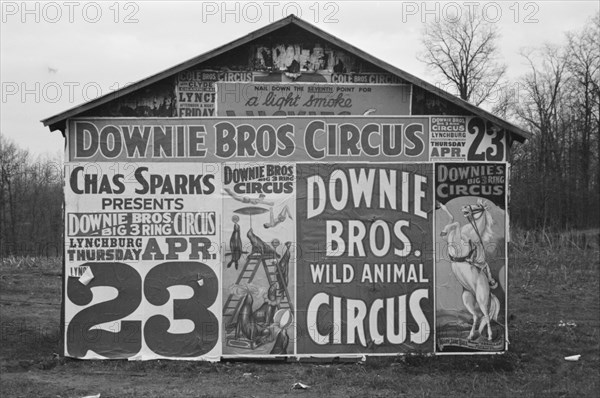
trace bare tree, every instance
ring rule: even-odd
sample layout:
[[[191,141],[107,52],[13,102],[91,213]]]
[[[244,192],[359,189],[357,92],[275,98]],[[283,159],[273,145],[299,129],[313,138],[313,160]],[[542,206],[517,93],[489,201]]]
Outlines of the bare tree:
[[[439,73],[449,85],[456,89],[461,99],[468,101],[478,106],[490,97],[504,75],[507,67],[499,61],[500,56],[497,44],[499,33],[497,27],[491,23],[484,20],[481,14],[463,10],[459,18],[451,19],[446,17],[440,21],[427,23],[424,30],[422,42],[426,50],[419,56],[420,60]]]
[[[561,47],[556,45],[545,45],[541,50],[530,49],[522,51],[522,55],[526,58],[530,66],[530,72],[522,78],[522,85],[521,100],[517,110],[518,117],[534,135],[528,143],[530,150],[530,155],[525,174],[527,179],[528,193],[539,210],[535,212],[537,217],[536,224],[545,230],[550,219],[554,220],[558,217],[567,217],[569,212],[565,210],[557,195],[557,187],[561,182],[561,173],[563,148],[560,144],[565,132],[564,126],[568,122],[569,112],[567,98],[568,94],[565,89],[568,79],[565,50]],[[558,214],[551,212],[562,209]]]
[[[596,134],[596,152],[600,154],[600,140],[598,136],[600,128],[600,26],[600,14],[596,14],[580,32],[571,32],[567,34],[569,53],[567,62],[569,70],[573,77],[570,90],[573,94],[573,112],[576,113],[578,124],[578,143],[579,161],[578,170],[586,187],[581,187],[587,192],[593,182],[597,183],[600,187],[600,173],[596,173],[596,180],[590,179],[590,164],[592,160],[592,140]]]
[[[519,101],[515,108],[518,122],[533,134],[530,140],[513,151],[512,185],[513,189],[512,202],[514,219],[528,227],[548,228],[553,229],[598,227],[600,220],[600,96],[599,84],[600,76],[600,48],[598,44],[600,29],[599,19],[597,15],[579,31],[566,33],[566,43],[547,45],[539,49],[528,49],[522,52],[531,69],[520,81]]]
[[[518,105],[519,88],[519,84],[505,84],[497,88],[498,95],[494,98],[491,112],[503,119],[508,120],[512,119]],[[492,98],[490,98],[488,102],[492,102]]]
[[[57,255],[61,253],[62,241],[62,169],[60,157],[41,156],[34,160],[28,150],[20,148],[12,141],[0,133],[0,257],[11,255]]]

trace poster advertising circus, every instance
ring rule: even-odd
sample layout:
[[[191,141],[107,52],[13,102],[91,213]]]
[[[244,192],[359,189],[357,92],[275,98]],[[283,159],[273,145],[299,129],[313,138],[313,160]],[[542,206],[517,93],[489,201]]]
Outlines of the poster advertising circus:
[[[294,355],[295,316],[295,264],[296,198],[295,193],[296,165],[288,163],[257,163],[225,163],[223,167],[223,245],[222,268],[223,308],[222,317],[223,355],[237,357],[246,356],[254,357]]]
[[[456,161],[463,162],[470,161],[479,162],[483,161],[496,162],[506,161],[507,145],[507,138],[506,131],[477,117],[453,116],[430,116],[430,161],[437,162],[445,162]]]
[[[506,235],[507,171],[505,164],[483,163],[442,163],[436,165],[436,199],[435,222],[436,258],[436,336],[437,352],[500,352],[506,349],[507,334],[506,319],[507,267]]]
[[[433,194],[432,164],[389,164],[361,163],[327,164],[298,164],[297,207],[298,221],[297,225],[298,251],[297,281],[298,307],[297,354],[325,356],[356,355],[378,355],[433,351],[433,257],[432,238]]]
[[[65,251],[65,355],[86,359],[186,359],[215,361],[224,358],[326,357],[426,353],[504,352],[507,348],[506,313],[507,163],[488,162],[432,162],[429,158],[430,118],[373,116],[352,120],[337,116],[298,116],[286,118],[146,119],[77,119],[70,121],[66,164]]]
[[[217,361],[221,355],[220,323],[221,293],[220,285],[221,261],[219,249],[221,210],[221,177],[219,165],[206,163],[123,163],[105,162],[89,163],[68,162],[65,167],[65,261],[66,267],[64,312],[65,320],[65,355],[85,359],[157,359],[164,358]]]

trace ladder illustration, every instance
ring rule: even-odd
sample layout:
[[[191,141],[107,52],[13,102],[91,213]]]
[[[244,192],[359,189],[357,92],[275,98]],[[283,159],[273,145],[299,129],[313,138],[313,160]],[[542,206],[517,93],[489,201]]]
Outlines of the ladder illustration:
[[[262,264],[270,286],[274,283],[279,283],[280,291],[284,292],[284,296],[279,304],[281,309],[289,309],[293,312],[293,307],[290,298],[289,292],[281,269],[276,258],[265,258],[258,253],[249,255],[236,281],[236,285],[243,283],[250,284],[254,279],[261,263]],[[230,294],[223,308],[224,325],[230,325],[236,319],[242,302],[244,297],[238,296],[234,294]]]

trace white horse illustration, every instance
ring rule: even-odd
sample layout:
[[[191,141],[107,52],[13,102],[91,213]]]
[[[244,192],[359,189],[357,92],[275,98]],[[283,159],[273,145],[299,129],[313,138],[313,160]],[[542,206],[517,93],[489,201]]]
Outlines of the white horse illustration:
[[[480,199],[477,204],[464,206],[460,209],[469,222],[462,227],[459,222],[455,222],[454,218],[445,205],[438,203],[439,207],[447,213],[450,219],[448,223],[441,232],[441,236],[445,236],[448,242],[448,250],[452,271],[463,288],[462,298],[465,306],[472,315],[473,323],[468,339],[472,340],[475,336],[475,328],[480,317],[483,317],[479,329],[479,334],[482,335],[483,328],[487,325],[487,339],[492,341],[492,332],[489,319],[497,320],[500,308],[499,300],[490,290],[490,283],[494,289],[498,285],[491,276],[488,265],[485,259],[485,250],[483,246],[491,240],[493,233],[491,228],[493,220],[485,202]]]

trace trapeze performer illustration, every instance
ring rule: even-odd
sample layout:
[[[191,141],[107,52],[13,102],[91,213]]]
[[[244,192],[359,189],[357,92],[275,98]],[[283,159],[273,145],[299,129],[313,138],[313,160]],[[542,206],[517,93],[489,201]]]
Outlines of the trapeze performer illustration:
[[[291,213],[287,205],[283,207],[283,208],[277,217],[278,218],[274,218],[273,211],[272,207],[270,210],[270,222],[266,223],[263,224],[263,225],[265,229],[274,227],[281,223],[285,221],[288,216],[290,220],[293,220]]]
[[[243,203],[247,203],[254,204],[254,205],[261,204],[270,206],[274,206],[274,202],[268,201],[265,200],[265,196],[264,194],[260,194],[258,198],[252,198],[248,196],[245,196],[239,195],[228,188],[224,188],[225,192],[234,199]]]

